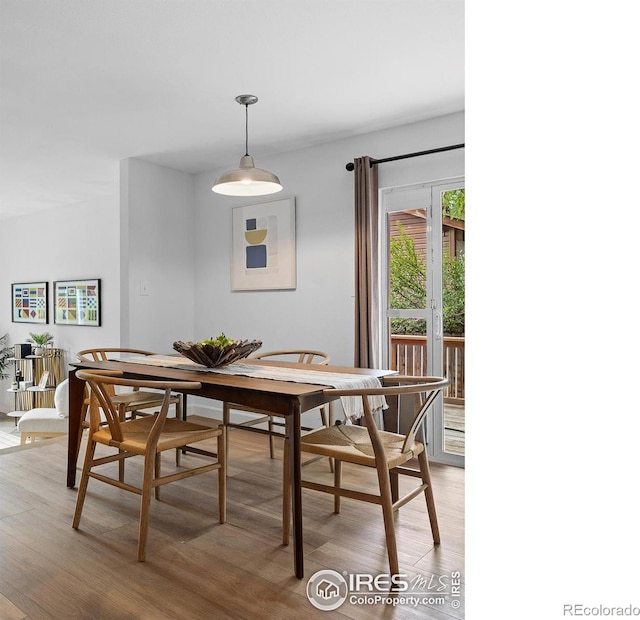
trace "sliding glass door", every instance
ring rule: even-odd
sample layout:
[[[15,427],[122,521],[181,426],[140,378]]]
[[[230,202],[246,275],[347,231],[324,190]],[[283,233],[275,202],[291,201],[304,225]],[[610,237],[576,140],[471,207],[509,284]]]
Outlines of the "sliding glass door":
[[[381,196],[383,264],[384,281],[382,286],[383,330],[384,353],[387,365],[403,374],[447,376],[451,383],[444,396],[437,401],[426,429],[429,454],[434,461],[463,465],[464,459],[464,179],[453,179],[445,182],[427,183],[383,190]]]

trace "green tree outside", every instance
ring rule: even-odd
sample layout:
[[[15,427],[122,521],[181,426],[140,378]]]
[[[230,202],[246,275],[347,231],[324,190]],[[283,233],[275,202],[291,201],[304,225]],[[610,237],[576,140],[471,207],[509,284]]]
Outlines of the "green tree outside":
[[[465,189],[463,188],[458,189],[445,192],[443,196],[443,216],[447,216],[452,219],[465,220]]]
[[[443,329],[445,334],[460,335],[464,335],[465,329],[465,258],[464,253],[459,253],[454,259],[447,255],[443,255],[443,285],[442,289],[443,315]]]
[[[427,267],[425,258],[416,251],[414,240],[404,229],[402,225],[398,223],[398,235],[390,238],[390,297],[391,307],[397,309],[424,309],[426,305],[426,294]],[[460,253],[453,258],[443,253],[443,329],[445,334],[463,335],[465,327],[465,253]],[[465,189],[457,189],[445,193],[443,197],[443,214],[451,218],[464,220],[465,212]],[[422,319],[409,319],[393,318],[391,322],[391,334],[426,334],[426,321]]]

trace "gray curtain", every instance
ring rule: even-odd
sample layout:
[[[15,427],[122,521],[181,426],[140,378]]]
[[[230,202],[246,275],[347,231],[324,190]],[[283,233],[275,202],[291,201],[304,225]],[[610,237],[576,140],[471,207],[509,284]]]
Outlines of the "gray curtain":
[[[379,296],[379,245],[378,178],[377,166],[371,166],[369,156],[354,159],[355,205],[355,339],[354,364],[356,367],[371,368],[381,368],[381,359]]]

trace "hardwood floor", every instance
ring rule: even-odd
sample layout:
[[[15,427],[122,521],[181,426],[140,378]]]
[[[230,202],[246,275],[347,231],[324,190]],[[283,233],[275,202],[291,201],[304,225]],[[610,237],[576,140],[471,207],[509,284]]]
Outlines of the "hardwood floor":
[[[152,500],[146,563],[136,562],[136,550],[139,497],[91,480],[79,531],[70,528],[77,490],[65,488],[66,438],[47,440],[37,447],[0,452],[0,618],[5,619],[191,619],[230,618],[255,619],[347,618],[360,619],[380,618],[449,620],[464,617],[464,596],[451,597],[450,577],[455,570],[461,573],[464,594],[464,470],[432,464],[432,471],[442,542],[436,549],[432,542],[424,500],[418,497],[397,514],[397,534],[401,571],[422,587],[397,596],[445,597],[445,602],[431,601],[426,604],[364,604],[348,600],[334,612],[315,610],[306,597],[307,580],[318,570],[331,569],[341,573],[366,573],[374,576],[388,571],[382,519],[379,507],[343,499],[341,515],[334,515],[332,497],[304,490],[303,511],[305,534],[305,579],[297,580],[293,574],[292,546],[281,546],[281,441],[276,460],[268,459],[267,438],[249,432],[231,431],[228,488],[228,523],[217,524],[216,472],[163,486],[161,501]],[[319,461],[303,469],[305,477],[331,481],[327,461]],[[127,462],[127,479],[135,480],[142,471],[133,459]],[[353,483],[356,470],[344,464],[344,485]],[[163,472],[171,472],[172,455],[164,456]],[[375,472],[365,472],[365,484],[376,485]],[[443,592],[436,592],[440,576],[447,586]],[[200,459],[188,454],[183,459]],[[389,592],[373,592],[385,597]]]
[[[0,412],[0,450],[14,446],[19,444],[20,440],[20,436],[17,430],[17,422],[15,418],[9,416],[4,413]]]

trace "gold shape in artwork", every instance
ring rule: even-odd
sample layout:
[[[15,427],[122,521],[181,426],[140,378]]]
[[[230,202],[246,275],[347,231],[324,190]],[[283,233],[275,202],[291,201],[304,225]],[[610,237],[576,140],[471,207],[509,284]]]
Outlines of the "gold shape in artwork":
[[[250,245],[254,245],[262,243],[266,237],[267,233],[267,229],[261,229],[257,230],[244,231],[245,237],[247,241]]]

